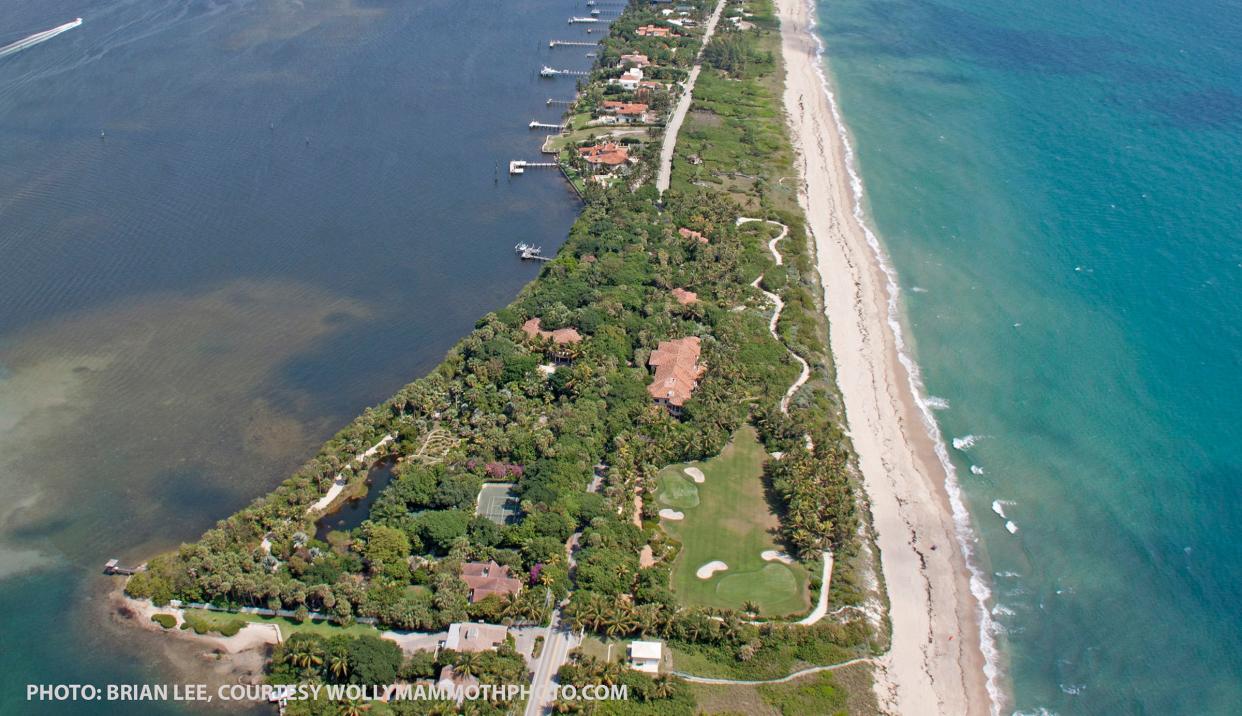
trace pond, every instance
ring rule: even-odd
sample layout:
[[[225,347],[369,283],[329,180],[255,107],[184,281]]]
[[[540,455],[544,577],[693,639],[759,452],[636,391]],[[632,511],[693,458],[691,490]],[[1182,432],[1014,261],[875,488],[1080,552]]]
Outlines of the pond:
[[[366,479],[367,490],[364,496],[349,500],[334,511],[325,515],[317,521],[316,539],[325,540],[330,531],[344,531],[356,528],[368,518],[372,506],[394,477],[396,464],[394,460],[384,460],[375,464],[370,470]]]

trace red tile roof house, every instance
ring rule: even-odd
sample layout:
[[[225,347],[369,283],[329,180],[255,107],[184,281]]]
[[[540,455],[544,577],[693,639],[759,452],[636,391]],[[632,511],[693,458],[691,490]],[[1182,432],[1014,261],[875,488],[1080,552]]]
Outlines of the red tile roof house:
[[[605,100],[600,107],[603,113],[616,116],[619,122],[648,122],[648,105],[644,103],[636,103],[611,100]]]
[[[665,37],[670,37],[675,36],[671,28],[652,25],[651,24],[636,28],[636,33],[640,36]]]
[[[700,355],[700,341],[698,337],[691,336],[679,339],[660,342],[656,350],[651,353],[647,364],[654,368],[653,382],[648,386],[648,391],[657,404],[665,407],[675,415],[679,415],[685,403],[691,396],[706,368],[698,362]]]
[[[555,358],[562,361],[569,360],[573,353],[565,347],[581,343],[582,337],[575,328],[562,328],[551,331],[543,330],[541,326],[541,318],[531,318],[522,325],[522,329],[530,339],[537,339],[550,340],[553,345],[552,353]]]
[[[626,147],[610,142],[608,143],[577,148],[579,155],[589,164],[594,166],[617,167],[627,164],[630,159]]]
[[[624,54],[620,56],[620,67],[633,66],[641,68],[647,67],[652,64],[649,59],[645,54]]]
[[[582,341],[582,336],[573,328],[562,328],[551,331],[542,330],[540,318],[531,318],[522,325],[522,330],[531,338],[539,337],[550,340],[557,345],[574,344]]]
[[[678,233],[682,238],[693,239],[702,244],[706,244],[710,241],[700,232],[683,227],[678,229]]]
[[[474,603],[494,594],[502,596],[516,593],[521,590],[522,584],[521,580],[511,577],[509,567],[499,565],[494,560],[485,563],[473,562],[466,562],[461,565],[461,578],[469,587],[469,603]]]

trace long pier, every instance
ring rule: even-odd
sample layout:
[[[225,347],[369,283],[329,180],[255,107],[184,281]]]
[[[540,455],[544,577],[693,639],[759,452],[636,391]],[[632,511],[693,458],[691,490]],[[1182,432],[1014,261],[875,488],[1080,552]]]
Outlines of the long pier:
[[[575,104],[576,100],[560,100],[549,98],[545,101],[547,106],[559,105],[566,106],[571,106]]]
[[[554,48],[560,46],[583,47],[593,47],[599,44],[598,42],[578,41],[554,40],[550,40],[548,44],[549,48]]]
[[[533,168],[559,168],[558,162],[534,162],[523,160],[513,160],[509,162],[509,173],[512,175],[520,175],[524,173],[526,169]]]
[[[597,23],[601,21],[599,18],[593,17],[572,17],[568,20],[569,24],[576,24]]]
[[[548,66],[543,66],[539,73],[541,77],[554,77],[563,75],[568,76],[589,76],[591,71],[578,71],[552,68]]]
[[[552,129],[561,130],[565,128],[565,125],[557,124],[545,123],[537,121],[531,121],[528,126],[532,130],[541,128],[546,129]]]

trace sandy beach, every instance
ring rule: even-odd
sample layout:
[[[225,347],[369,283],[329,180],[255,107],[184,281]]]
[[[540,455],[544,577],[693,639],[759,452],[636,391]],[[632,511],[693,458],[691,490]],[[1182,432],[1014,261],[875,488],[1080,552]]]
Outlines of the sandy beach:
[[[805,0],[777,0],[787,73],[784,99],[803,183],[800,197],[813,237],[831,331],[831,344],[853,440],[872,510],[890,602],[892,645],[877,667],[876,693],[883,710],[896,714],[984,714],[1000,712],[989,692],[980,624],[987,619],[971,589],[971,579],[950,496],[951,486],[918,402],[910,372],[900,359],[899,324],[890,318],[890,280],[877,245],[873,246],[857,216],[845,143],[819,69],[818,44],[812,32],[814,8]]]

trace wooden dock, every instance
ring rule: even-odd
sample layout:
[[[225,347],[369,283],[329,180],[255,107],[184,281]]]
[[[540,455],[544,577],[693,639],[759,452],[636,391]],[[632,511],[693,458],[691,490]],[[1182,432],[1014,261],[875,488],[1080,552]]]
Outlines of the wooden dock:
[[[533,168],[556,168],[560,165],[556,162],[532,162],[524,160],[513,160],[509,162],[509,173],[512,175],[519,175],[524,174],[526,169]]]
[[[106,575],[118,575],[127,576],[135,574],[142,570],[142,567],[129,568],[120,566],[117,559],[111,559],[106,562],[103,570]]]
[[[531,246],[524,243],[519,243],[513,248],[521,260],[545,261],[544,262],[552,261],[551,257],[543,256],[541,247]]]
[[[599,44],[598,42],[582,41],[551,40],[548,44],[549,48],[554,48],[560,46],[583,47],[593,47]]]
[[[592,73],[586,70],[580,71],[553,68],[548,66],[543,66],[539,73],[541,77],[549,78],[559,76],[588,76]]]

